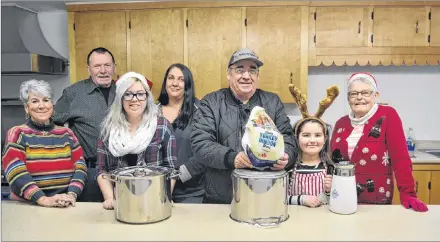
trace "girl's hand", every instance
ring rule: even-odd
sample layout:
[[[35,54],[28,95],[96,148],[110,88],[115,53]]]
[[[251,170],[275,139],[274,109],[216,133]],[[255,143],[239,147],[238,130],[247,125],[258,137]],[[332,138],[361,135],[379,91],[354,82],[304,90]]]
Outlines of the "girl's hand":
[[[330,192],[332,184],[332,175],[326,175],[324,180],[325,190],[326,192]]]
[[[313,207],[317,207],[321,205],[321,203],[318,197],[316,196],[305,195],[304,198],[304,205],[310,207],[315,208]]]

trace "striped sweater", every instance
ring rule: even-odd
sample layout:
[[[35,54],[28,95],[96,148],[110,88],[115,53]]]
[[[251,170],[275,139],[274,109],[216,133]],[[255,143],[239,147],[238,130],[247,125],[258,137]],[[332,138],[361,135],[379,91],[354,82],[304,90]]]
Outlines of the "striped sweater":
[[[61,193],[74,192],[79,196],[83,189],[87,178],[87,168],[83,158],[83,152],[76,137],[69,128],[54,125],[42,126],[36,124],[29,119],[27,123],[10,129],[7,134],[2,161],[5,175],[11,190],[11,196],[15,196],[36,202],[41,196],[51,196]]]

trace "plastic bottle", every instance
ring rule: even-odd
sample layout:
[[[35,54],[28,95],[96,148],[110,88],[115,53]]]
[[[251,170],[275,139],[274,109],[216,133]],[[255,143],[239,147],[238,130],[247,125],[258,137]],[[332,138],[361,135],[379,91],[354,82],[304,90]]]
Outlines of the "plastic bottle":
[[[415,148],[415,140],[413,129],[410,127],[407,134],[407,146],[410,157],[416,157],[414,156]]]

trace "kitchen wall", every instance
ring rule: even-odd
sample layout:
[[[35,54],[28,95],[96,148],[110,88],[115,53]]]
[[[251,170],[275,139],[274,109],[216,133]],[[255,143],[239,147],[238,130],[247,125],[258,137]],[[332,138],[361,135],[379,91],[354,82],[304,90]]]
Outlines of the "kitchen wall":
[[[440,97],[439,93],[440,89],[440,66],[399,66],[353,67],[319,66],[319,67],[309,67],[308,94],[308,104],[309,110],[312,114],[317,110],[319,101],[326,96],[326,88],[332,85],[339,85],[341,93],[334,103],[326,112],[322,117],[326,122],[333,124],[342,116],[348,114],[349,110],[348,102],[346,96],[347,91],[346,82],[353,72],[364,71],[372,73],[376,78],[380,95],[379,101],[388,103],[397,110],[401,118],[405,131],[410,127],[414,128],[416,140],[440,140]],[[292,123],[299,119],[300,115],[295,105],[286,105],[287,111]]]

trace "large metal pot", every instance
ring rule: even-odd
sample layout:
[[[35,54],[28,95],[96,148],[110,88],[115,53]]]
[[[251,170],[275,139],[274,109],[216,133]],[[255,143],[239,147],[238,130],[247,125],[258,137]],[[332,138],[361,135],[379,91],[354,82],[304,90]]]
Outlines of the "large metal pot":
[[[117,220],[128,223],[151,223],[161,221],[170,217],[172,208],[171,185],[170,179],[178,176],[176,171],[165,167],[153,166],[132,166],[118,169],[109,174],[104,174],[103,178],[115,182],[115,215]]]
[[[234,221],[246,223],[262,227],[277,227],[280,223],[285,221],[289,218],[288,211],[288,174],[285,170],[279,171],[261,171],[242,169],[236,169],[232,172],[233,198],[231,205],[231,212],[230,216]]]

